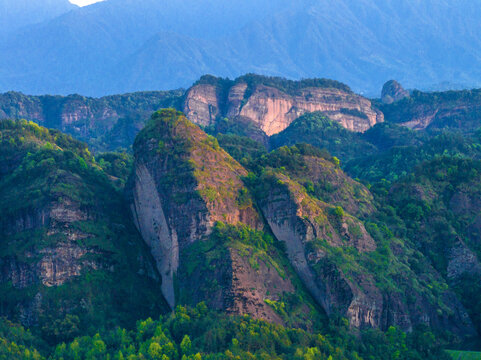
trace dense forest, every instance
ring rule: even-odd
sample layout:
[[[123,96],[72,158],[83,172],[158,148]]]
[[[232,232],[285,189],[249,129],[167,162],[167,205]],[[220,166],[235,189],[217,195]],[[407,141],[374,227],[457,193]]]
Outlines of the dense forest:
[[[238,359],[366,359],[457,359],[466,350],[479,350],[481,345],[481,134],[476,91],[413,94],[392,104],[372,103],[385,114],[385,120],[362,133],[349,131],[322,112],[305,113],[283,130],[269,138],[253,125],[225,118],[210,126],[196,126],[176,109],[156,111],[149,120],[134,119],[139,132],[129,149],[105,152],[98,145],[94,151],[73,137],[26,120],[1,120],[0,134],[0,359],[159,359],[163,360]],[[325,80],[294,82],[248,75],[239,79],[251,88],[264,84],[292,94],[304,87],[326,87],[351,92],[336,82]],[[176,94],[148,94],[146,109],[161,104],[178,106],[182,99]],[[204,76],[199,83],[232,87],[232,81]],[[116,133],[101,132],[103,143]],[[428,125],[418,119],[435,113]],[[115,97],[108,101],[129,102],[128,98]],[[347,108],[344,115],[361,117]]]

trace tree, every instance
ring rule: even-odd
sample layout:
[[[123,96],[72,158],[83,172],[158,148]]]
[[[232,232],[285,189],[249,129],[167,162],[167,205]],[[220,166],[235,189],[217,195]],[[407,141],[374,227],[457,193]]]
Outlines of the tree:
[[[185,335],[180,345],[181,352],[182,354],[187,356],[191,354],[192,348],[192,344],[189,336],[187,335]]]

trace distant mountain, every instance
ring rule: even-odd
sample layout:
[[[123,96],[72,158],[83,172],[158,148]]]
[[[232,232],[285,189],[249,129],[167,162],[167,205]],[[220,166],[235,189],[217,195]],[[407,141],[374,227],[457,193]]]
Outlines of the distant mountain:
[[[67,0],[0,0],[0,40],[4,39],[10,34],[24,27],[50,20],[60,15],[78,7]]]
[[[249,72],[294,78],[313,77],[333,78],[347,83],[356,91],[376,96],[385,81],[395,78],[408,88],[425,88],[446,82],[478,86],[481,82],[481,41],[477,35],[480,31],[481,1],[430,0],[424,1],[341,0],[337,2],[304,0],[294,3],[283,0],[243,1],[237,0],[227,3],[211,0],[193,1],[110,0],[81,8],[12,35],[0,48],[3,55],[0,61],[0,91],[17,90],[29,93],[82,93],[88,95],[101,95],[131,91],[185,87],[205,73],[233,77]]]

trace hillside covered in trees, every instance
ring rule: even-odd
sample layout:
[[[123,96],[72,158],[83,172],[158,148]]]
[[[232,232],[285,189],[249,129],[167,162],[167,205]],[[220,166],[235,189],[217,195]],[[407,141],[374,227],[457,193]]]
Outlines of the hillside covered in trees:
[[[77,99],[94,109],[106,107],[130,115],[137,127],[135,140],[121,151],[103,152],[96,135],[90,146],[62,132],[62,123],[48,122],[49,129],[27,120],[13,119],[0,121],[0,358],[10,359],[328,359],[450,359],[448,350],[478,350],[480,345],[481,281],[481,137],[478,125],[476,92],[415,93],[389,104],[371,101],[379,120],[365,131],[347,130],[348,119],[366,120],[367,114],[341,104],[336,112],[305,112],[269,137],[257,123],[242,116],[216,117],[210,124],[194,123],[181,112],[188,98],[175,93],[134,94],[97,100]],[[233,91],[247,84],[241,108],[263,94],[280,93],[286,103],[312,85],[318,91],[339,91],[361,109],[367,102],[336,82],[320,81],[299,83],[249,76],[232,82],[206,77],[195,85]],[[50,98],[28,99],[10,95],[10,104],[33,102],[45,107]],[[76,98],[51,100],[63,109]],[[128,111],[138,100],[145,105],[134,115]],[[178,107],[155,111],[161,105]],[[101,127],[90,126],[93,135]]]

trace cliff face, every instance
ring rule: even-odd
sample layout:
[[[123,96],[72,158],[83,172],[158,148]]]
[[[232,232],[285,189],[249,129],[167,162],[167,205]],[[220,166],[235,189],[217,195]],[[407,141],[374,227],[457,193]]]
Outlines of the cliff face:
[[[220,114],[220,107],[218,90],[215,85],[205,85],[192,87],[188,92],[183,105],[183,111],[187,118],[194,123],[203,126],[207,126],[212,125]]]
[[[285,176],[278,174],[273,174],[271,179],[266,178],[262,180],[274,184],[260,203],[262,211],[272,231],[278,240],[285,243],[289,260],[307,288],[315,299],[321,305],[328,315],[341,314],[349,319],[352,326],[357,327],[382,327],[381,321],[383,305],[382,293],[375,287],[372,277],[367,273],[352,279],[348,274],[344,274],[328,257],[327,251],[322,248],[322,242],[327,241],[326,247],[339,247],[352,246],[360,252],[373,251],[376,247],[375,242],[366,231],[362,222],[347,214],[332,215],[335,211],[334,207],[307,195],[302,186]]]
[[[289,259],[304,284],[316,301],[329,315],[340,314],[348,318],[351,326],[358,328],[378,328],[384,330],[393,325],[409,331],[419,324],[425,324],[437,328],[444,328],[459,334],[473,334],[474,330],[466,311],[452,292],[443,290],[440,296],[442,306],[433,304],[425,289],[408,281],[414,278],[427,278],[443,282],[441,276],[427,264],[422,275],[413,273],[405,259],[413,251],[399,246],[392,238],[389,264],[384,271],[381,266],[373,269],[372,265],[381,254],[386,254],[386,243],[380,238],[374,239],[371,235],[379,232],[370,222],[368,231],[363,222],[356,217],[369,218],[375,214],[376,210],[372,203],[373,197],[366,188],[350,179],[329,160],[307,154],[298,156],[307,150],[281,148],[269,156],[273,159],[265,161],[268,166],[259,180],[261,184],[258,194],[259,204],[265,219],[276,238],[285,244]],[[283,160],[290,159],[290,168]],[[269,170],[270,164],[276,165]],[[452,269],[458,264],[453,262]]]
[[[371,107],[371,102],[367,99],[342,89],[333,88],[311,87],[300,88],[293,92],[287,93],[273,86],[267,86],[263,84],[249,85],[241,80],[239,83],[235,83],[227,90],[219,85],[205,84],[199,84],[192,87],[186,94],[183,108],[186,115],[193,122],[203,126],[214,125],[220,116],[232,119],[239,117],[248,119],[269,136],[276,134],[287,128],[293,121],[305,113],[319,111],[338,122],[347,129],[358,132],[363,132],[378,123],[383,121],[383,114]]]
[[[248,313],[254,316],[275,320],[280,319],[264,301],[268,294],[276,300],[284,291],[292,291],[293,287],[289,279],[280,277],[274,270],[267,267],[268,257],[264,259],[255,267],[246,260],[246,254],[254,249],[240,242],[231,243],[236,236],[214,242],[207,250],[202,247],[211,240],[215,223],[220,223],[232,226],[247,226],[251,231],[262,228],[262,222],[253,205],[253,201],[241,178],[248,173],[220,147],[215,139],[207,135],[176,110],[164,110],[155,114],[147,126],[138,136],[135,143],[135,175],[132,180],[132,209],[136,223],[155,260],[162,279],[162,292],[172,308],[178,303],[193,303],[204,301],[215,308],[238,313]],[[214,255],[205,258],[206,252]]]
[[[182,95],[182,91],[168,91],[164,92],[145,92],[96,98],[83,97],[79,95],[61,96],[29,96],[13,92],[0,94],[0,119],[26,119],[47,127],[57,129],[72,135],[77,138],[88,142],[97,149],[112,150],[118,147],[128,148],[134,140],[135,136],[144,125],[144,120],[149,117],[151,113],[163,107],[175,105]]]
[[[0,237],[0,316],[6,316],[25,325],[49,329],[55,321],[63,321],[67,315],[78,316],[79,328],[101,323],[108,317],[114,317],[126,325],[133,320],[123,306],[131,306],[145,315],[156,315],[166,310],[167,306],[159,290],[160,279],[149,254],[129,217],[121,195],[115,190],[102,170],[94,161],[85,145],[65,135],[25,122],[0,122],[0,155],[9,165],[0,176]],[[147,303],[142,303],[128,295],[130,290],[136,292]],[[120,306],[117,299],[121,297],[125,303]]]
[[[481,102],[481,90],[477,89],[471,90],[438,92],[427,92],[413,91],[408,98],[405,98],[393,103],[381,105],[380,108],[385,115],[386,121],[397,123],[415,130],[437,130],[445,128],[456,129],[464,133],[470,133],[475,131],[481,124],[479,120],[481,111],[480,100]]]

